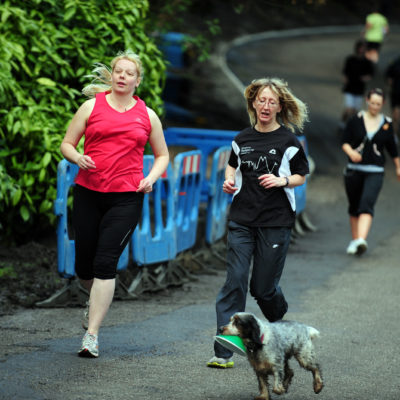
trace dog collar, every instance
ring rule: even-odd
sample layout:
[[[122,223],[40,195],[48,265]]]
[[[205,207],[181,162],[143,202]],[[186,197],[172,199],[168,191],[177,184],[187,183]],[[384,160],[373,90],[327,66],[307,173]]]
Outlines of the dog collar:
[[[262,334],[260,339],[261,341],[262,344],[264,339],[264,334]]]

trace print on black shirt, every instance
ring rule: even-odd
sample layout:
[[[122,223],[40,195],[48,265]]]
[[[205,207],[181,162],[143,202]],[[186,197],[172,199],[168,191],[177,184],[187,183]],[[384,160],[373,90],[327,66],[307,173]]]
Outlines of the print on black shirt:
[[[294,188],[277,188],[265,189],[259,184],[258,177],[264,174],[273,174],[277,176],[286,176],[296,174],[305,175],[309,173],[307,157],[302,146],[294,134],[284,127],[281,127],[275,131],[266,133],[259,132],[252,128],[247,128],[239,133],[232,143],[232,150],[229,162],[230,166],[236,169],[235,184],[238,188],[233,198],[229,218],[237,223],[249,226],[286,226],[290,227],[294,225],[295,215]]]

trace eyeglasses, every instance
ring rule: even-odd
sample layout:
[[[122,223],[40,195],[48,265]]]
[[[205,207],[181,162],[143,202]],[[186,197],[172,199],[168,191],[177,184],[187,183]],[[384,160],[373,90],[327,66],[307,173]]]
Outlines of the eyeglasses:
[[[256,99],[256,104],[260,106],[263,106],[267,105],[273,108],[273,107],[277,107],[279,104],[279,102],[272,100],[260,99]]]

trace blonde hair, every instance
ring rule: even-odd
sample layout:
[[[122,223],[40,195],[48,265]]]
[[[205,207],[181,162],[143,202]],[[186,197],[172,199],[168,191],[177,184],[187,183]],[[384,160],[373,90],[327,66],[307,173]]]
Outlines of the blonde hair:
[[[84,76],[88,78],[92,78],[92,82],[88,85],[83,88],[82,93],[86,96],[90,98],[94,97],[96,93],[98,93],[111,90],[111,78],[114,68],[118,61],[123,60],[128,60],[132,62],[136,65],[137,71],[140,81],[142,80],[143,76],[143,66],[140,58],[137,54],[130,50],[120,51],[112,60],[110,64],[111,69],[105,65],[101,63],[95,63],[91,74]]]
[[[284,80],[277,78],[270,78],[268,77],[254,80],[246,88],[244,93],[247,103],[247,109],[249,116],[251,125],[255,126],[257,122],[257,115],[253,103],[264,88],[268,87],[272,92],[278,96],[281,107],[281,111],[277,115],[277,121],[281,124],[285,126],[293,132],[297,130],[302,131],[305,122],[308,121],[308,109],[305,103],[304,103],[293,94]]]

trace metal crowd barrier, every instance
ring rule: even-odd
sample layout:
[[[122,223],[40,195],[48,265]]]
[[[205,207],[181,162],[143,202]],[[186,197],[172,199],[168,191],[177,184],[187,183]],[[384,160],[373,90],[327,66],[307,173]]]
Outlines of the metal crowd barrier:
[[[229,145],[230,146],[233,139],[238,132],[229,130],[216,130],[192,128],[170,127],[165,130],[165,137],[168,145],[187,146],[194,147],[200,150],[202,155],[201,169],[203,180],[201,194],[201,202],[207,202],[208,200],[209,182],[205,179],[207,169],[208,157],[220,147]]]
[[[226,230],[228,208],[231,196],[222,191],[222,186],[225,179],[225,171],[229,158],[231,150],[231,146],[223,146],[214,153],[210,177],[208,184],[209,189],[208,192],[207,211],[206,222],[206,242],[211,245],[225,236]]]
[[[177,240],[175,219],[174,182],[175,182],[171,165],[169,164],[166,171],[162,176],[153,186],[153,191],[145,195],[141,219],[131,239],[132,257],[138,268],[137,274],[129,286],[129,292],[137,295],[145,291],[154,291],[161,290],[170,285],[181,285],[183,281],[182,274],[168,262],[175,259],[177,252]],[[154,162],[154,157],[150,155],[145,155],[143,162],[143,171],[145,176],[150,172]]]
[[[202,153],[198,150],[179,153],[174,160],[175,184],[176,218],[177,242],[177,249],[178,253],[189,249],[193,247],[196,241],[199,209],[202,180],[202,175],[200,165],[202,158]]]

